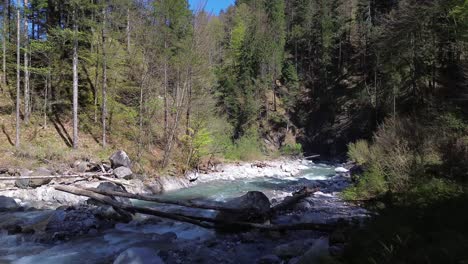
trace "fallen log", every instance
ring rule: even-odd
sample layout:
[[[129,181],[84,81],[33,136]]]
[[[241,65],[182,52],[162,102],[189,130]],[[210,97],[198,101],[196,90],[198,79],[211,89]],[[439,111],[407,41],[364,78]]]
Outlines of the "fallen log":
[[[114,174],[108,173],[95,174],[87,173],[82,173],[84,174],[80,174],[60,175],[40,176],[4,176],[0,177],[0,180],[11,180],[32,179],[61,179],[71,178],[92,177],[101,177],[110,176]]]
[[[81,196],[85,196],[96,200],[102,203],[107,204],[113,207],[116,211],[123,210],[133,213],[138,213],[147,214],[170,219],[183,222],[187,222],[193,224],[203,227],[210,228],[214,227],[210,224],[204,223],[198,220],[193,219],[175,214],[168,213],[156,210],[151,208],[134,206],[119,202],[107,196],[100,194],[87,190],[75,187],[69,186],[55,186],[54,188],[57,190]]]
[[[86,188],[85,190],[91,191],[100,194],[108,196],[113,196],[122,197],[139,200],[159,203],[176,205],[181,206],[194,208],[214,210],[223,211],[227,211],[241,213],[245,211],[234,208],[226,207],[221,204],[217,205],[204,204],[196,203],[189,201],[180,201],[165,199],[153,196],[141,195],[123,192],[113,191],[106,191],[95,188]]]
[[[311,189],[307,187],[305,187],[300,190],[294,193],[293,196],[287,197],[280,203],[272,207],[269,212],[271,216],[281,211],[290,208],[295,204],[301,200],[305,198],[318,191],[320,189],[318,188]]]
[[[228,228],[244,227],[263,230],[272,231],[303,230],[314,230],[326,232],[332,231],[335,227],[334,225],[310,223],[302,223],[282,225],[262,224],[243,222],[222,221],[222,220],[205,217],[184,215],[182,214],[163,212],[152,208],[135,206],[119,202],[107,196],[84,189],[70,186],[55,186],[54,189],[77,195],[84,196],[95,199],[105,204],[112,206],[116,211],[123,210],[133,213],[138,213],[152,215],[177,221],[190,223],[199,226],[212,229],[221,227]]]
[[[304,159],[309,160],[307,159],[312,159],[320,157],[320,156],[318,153],[317,155],[313,155],[304,157]]]
[[[238,227],[245,228],[256,229],[270,231],[280,231],[309,230],[313,230],[325,232],[331,232],[336,228],[336,224],[329,224],[307,223],[283,224],[264,224],[247,222],[237,221],[225,221],[217,219],[205,217],[197,216],[192,216],[183,214],[175,213],[177,215],[201,221],[214,223],[216,228],[234,228]]]
[[[122,186],[131,186],[131,184],[123,180],[120,180],[111,178],[104,176],[101,174],[102,175],[97,175],[97,176],[99,179],[108,181]],[[108,176],[114,175],[111,173],[107,173]]]

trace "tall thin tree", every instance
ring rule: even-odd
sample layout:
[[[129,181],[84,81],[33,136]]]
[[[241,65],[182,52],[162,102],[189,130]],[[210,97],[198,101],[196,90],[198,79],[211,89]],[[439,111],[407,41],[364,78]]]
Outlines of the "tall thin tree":
[[[102,62],[103,77],[102,90],[102,144],[103,148],[105,148],[107,143],[106,132],[107,109],[107,65],[106,42],[106,28],[107,12],[106,7],[104,7],[102,13],[103,13],[102,36],[102,57],[103,55]]]
[[[8,21],[7,14],[8,16],[7,9],[8,11],[9,2],[8,0],[4,0],[3,15],[3,22],[2,43],[2,48],[3,52],[2,61],[2,76],[0,90],[2,93],[4,88],[5,90],[6,88],[6,55],[7,37],[6,39],[7,31],[7,27]]]
[[[28,10],[28,0],[23,0],[24,14],[24,35],[25,39],[24,52],[24,120],[26,124],[27,122],[28,124],[31,111],[31,107],[30,102],[31,104],[30,95],[30,84],[29,79],[30,81],[29,66],[29,35]]]
[[[79,141],[78,134],[78,68],[77,70],[78,64],[78,38],[77,34],[78,30],[75,11],[73,11],[73,20],[74,34],[73,57],[73,148],[76,149],[78,148],[78,139]]]
[[[16,132],[15,147],[18,148],[20,147],[20,102],[21,104],[20,97],[20,48],[21,42],[20,44],[21,39],[20,36],[21,32],[20,21],[20,11],[18,8],[17,13],[17,81],[16,102]]]

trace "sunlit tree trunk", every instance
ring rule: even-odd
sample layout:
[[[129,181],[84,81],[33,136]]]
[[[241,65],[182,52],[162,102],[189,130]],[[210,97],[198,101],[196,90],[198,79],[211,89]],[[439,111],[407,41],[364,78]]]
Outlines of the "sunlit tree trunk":
[[[127,52],[130,52],[131,34],[130,27],[130,10],[131,9],[127,8],[127,19],[126,32],[127,48]]]
[[[21,104],[20,97],[20,45],[20,40],[21,40],[20,36],[21,32],[20,23],[20,11],[18,8],[17,13],[17,81],[16,102],[16,135],[15,144],[16,148],[20,148],[20,102]]]
[[[103,8],[103,14],[102,37],[102,53],[103,57],[102,66],[103,73],[102,94],[102,144],[103,148],[105,148],[107,144],[106,130],[107,114],[107,63],[106,46],[105,48],[106,42],[106,25],[107,13],[106,8]]]
[[[4,1],[3,14],[3,23],[2,44],[3,53],[2,60],[2,78],[1,82],[0,91],[3,92],[3,89],[6,89],[6,55],[7,37],[6,39],[7,31],[7,25],[8,23],[7,12],[9,1],[7,0]]]
[[[29,35],[28,30],[29,32],[28,13],[28,0],[23,0],[24,10],[24,34],[25,38],[24,53],[24,120],[26,124],[27,122],[28,124],[31,111],[30,89],[29,78]]]
[[[77,70],[78,64],[78,50],[77,52],[78,47],[77,32],[76,14],[74,12],[74,35],[73,58],[73,148],[76,149],[78,148],[78,140],[79,142],[78,133],[78,68]]]

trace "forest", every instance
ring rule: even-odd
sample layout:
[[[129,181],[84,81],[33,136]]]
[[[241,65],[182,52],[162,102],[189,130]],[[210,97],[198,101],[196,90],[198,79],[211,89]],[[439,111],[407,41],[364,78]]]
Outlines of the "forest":
[[[362,204],[380,213],[371,224],[353,231],[343,255],[326,261],[330,263],[464,263],[467,259],[468,232],[466,228],[468,199],[468,0],[238,0],[219,14],[205,12],[204,3],[191,8],[186,0],[5,0],[1,4],[2,67],[0,78],[1,167],[37,166],[70,163],[77,159],[104,159],[117,149],[125,149],[133,159],[135,171],[150,178],[163,174],[180,175],[213,163],[275,159],[279,157],[320,155],[320,159],[336,162],[351,162],[360,169],[352,178],[353,184],[342,192],[342,198],[352,203]]]

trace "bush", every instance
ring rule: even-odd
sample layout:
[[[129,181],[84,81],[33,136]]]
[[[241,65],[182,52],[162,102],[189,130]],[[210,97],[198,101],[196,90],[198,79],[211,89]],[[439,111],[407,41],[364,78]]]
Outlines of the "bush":
[[[381,170],[378,167],[374,166],[364,172],[359,179],[359,182],[354,186],[348,188],[343,191],[342,195],[344,199],[349,200],[368,200],[376,197],[386,192],[388,189],[387,183],[383,174]]]
[[[364,165],[370,161],[372,157],[369,145],[367,141],[365,140],[359,140],[354,143],[350,143],[348,146],[348,157],[353,161],[360,165]]]
[[[224,157],[229,160],[241,160],[245,161],[259,159],[263,157],[262,149],[262,145],[259,138],[257,130],[250,129],[246,134],[232,144],[226,147],[224,154]]]
[[[302,146],[300,143],[296,143],[294,144],[287,144],[281,147],[280,151],[282,155],[297,156],[302,154]]]

